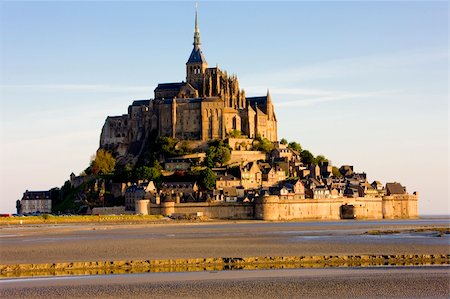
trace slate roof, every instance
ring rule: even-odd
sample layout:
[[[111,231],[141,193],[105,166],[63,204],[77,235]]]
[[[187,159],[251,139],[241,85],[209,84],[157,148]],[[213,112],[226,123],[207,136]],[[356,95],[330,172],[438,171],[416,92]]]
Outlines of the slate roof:
[[[200,48],[198,47],[194,47],[187,62],[188,63],[207,63],[205,58]]]
[[[232,175],[228,174],[227,175],[219,174],[218,176],[217,174],[216,180],[223,181],[237,181],[240,179]]]
[[[24,194],[22,200],[28,200],[45,199],[50,199],[50,191],[29,191],[27,190]]]
[[[261,97],[247,97],[246,99],[251,107],[255,108],[256,113],[258,111],[259,111],[266,114],[267,112],[267,96],[263,96]]]
[[[193,188],[195,184],[195,182],[163,182],[161,185],[162,188],[174,189],[179,188]]]
[[[160,90],[177,90],[184,86],[187,83],[183,82],[175,82],[173,83],[159,83],[155,90],[155,91]]]
[[[136,185],[132,185],[128,187],[127,187],[125,192],[128,193],[134,193],[140,191],[144,191],[144,188],[140,186]]]
[[[395,183],[397,182],[393,183],[387,183],[386,186],[387,193],[388,195],[395,194],[404,194],[406,193],[403,186],[399,183]]]
[[[258,105],[262,106],[267,104],[267,96],[264,96],[260,97],[246,97],[246,100],[252,105]]]
[[[150,100],[135,100],[134,102],[133,100],[132,106],[149,106],[150,102]]]

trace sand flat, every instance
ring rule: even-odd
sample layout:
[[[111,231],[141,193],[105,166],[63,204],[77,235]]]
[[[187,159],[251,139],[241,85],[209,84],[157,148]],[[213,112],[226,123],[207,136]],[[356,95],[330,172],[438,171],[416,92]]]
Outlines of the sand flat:
[[[121,225],[101,224],[67,225],[0,228],[0,264],[43,263],[85,261],[133,260],[221,257],[282,256],[315,255],[397,254],[449,254],[449,237],[438,237],[432,234],[407,234],[371,236],[363,233],[372,230],[398,230],[449,226],[447,219],[429,220],[352,221],[318,222],[234,222],[190,223]]]

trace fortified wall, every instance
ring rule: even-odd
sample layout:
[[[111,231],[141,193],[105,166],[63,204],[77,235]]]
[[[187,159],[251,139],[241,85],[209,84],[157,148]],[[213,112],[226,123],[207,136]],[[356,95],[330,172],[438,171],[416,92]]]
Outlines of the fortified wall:
[[[313,199],[291,198],[287,199],[282,196],[272,195],[260,197],[251,203],[231,203],[213,202],[189,203],[163,202],[159,204],[152,203],[148,200],[140,200],[136,202],[136,213],[145,215],[149,214],[170,216],[177,215],[201,215],[215,219],[238,219],[243,220],[254,219],[270,221],[305,220],[337,220],[346,218],[365,219],[414,219],[418,217],[417,201],[419,195],[401,195],[378,197],[369,197],[322,199]]]

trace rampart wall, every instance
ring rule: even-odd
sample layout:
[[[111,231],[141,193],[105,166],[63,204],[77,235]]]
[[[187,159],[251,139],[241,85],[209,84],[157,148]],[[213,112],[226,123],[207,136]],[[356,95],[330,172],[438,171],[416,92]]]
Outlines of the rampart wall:
[[[209,218],[220,219],[256,219],[270,221],[305,220],[335,220],[342,219],[342,207],[351,208],[356,219],[384,219],[403,218],[405,219],[418,217],[417,206],[417,195],[402,195],[379,197],[369,197],[322,199],[305,199],[293,197],[288,199],[275,195],[260,197],[254,203],[215,203],[211,202],[193,203],[186,203],[164,202],[160,204],[144,203],[137,200],[136,207],[136,212],[141,214],[166,215],[203,215]]]

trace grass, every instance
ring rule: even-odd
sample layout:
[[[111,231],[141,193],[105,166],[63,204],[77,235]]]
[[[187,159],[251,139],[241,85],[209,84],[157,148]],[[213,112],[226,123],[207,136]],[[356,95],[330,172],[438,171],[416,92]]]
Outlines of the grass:
[[[57,216],[46,214],[39,216],[8,217],[0,218],[0,225],[16,225],[39,224],[51,224],[74,223],[112,223],[135,222],[146,222],[155,221],[160,219],[163,217],[160,215],[92,215],[83,215],[61,216]]]

